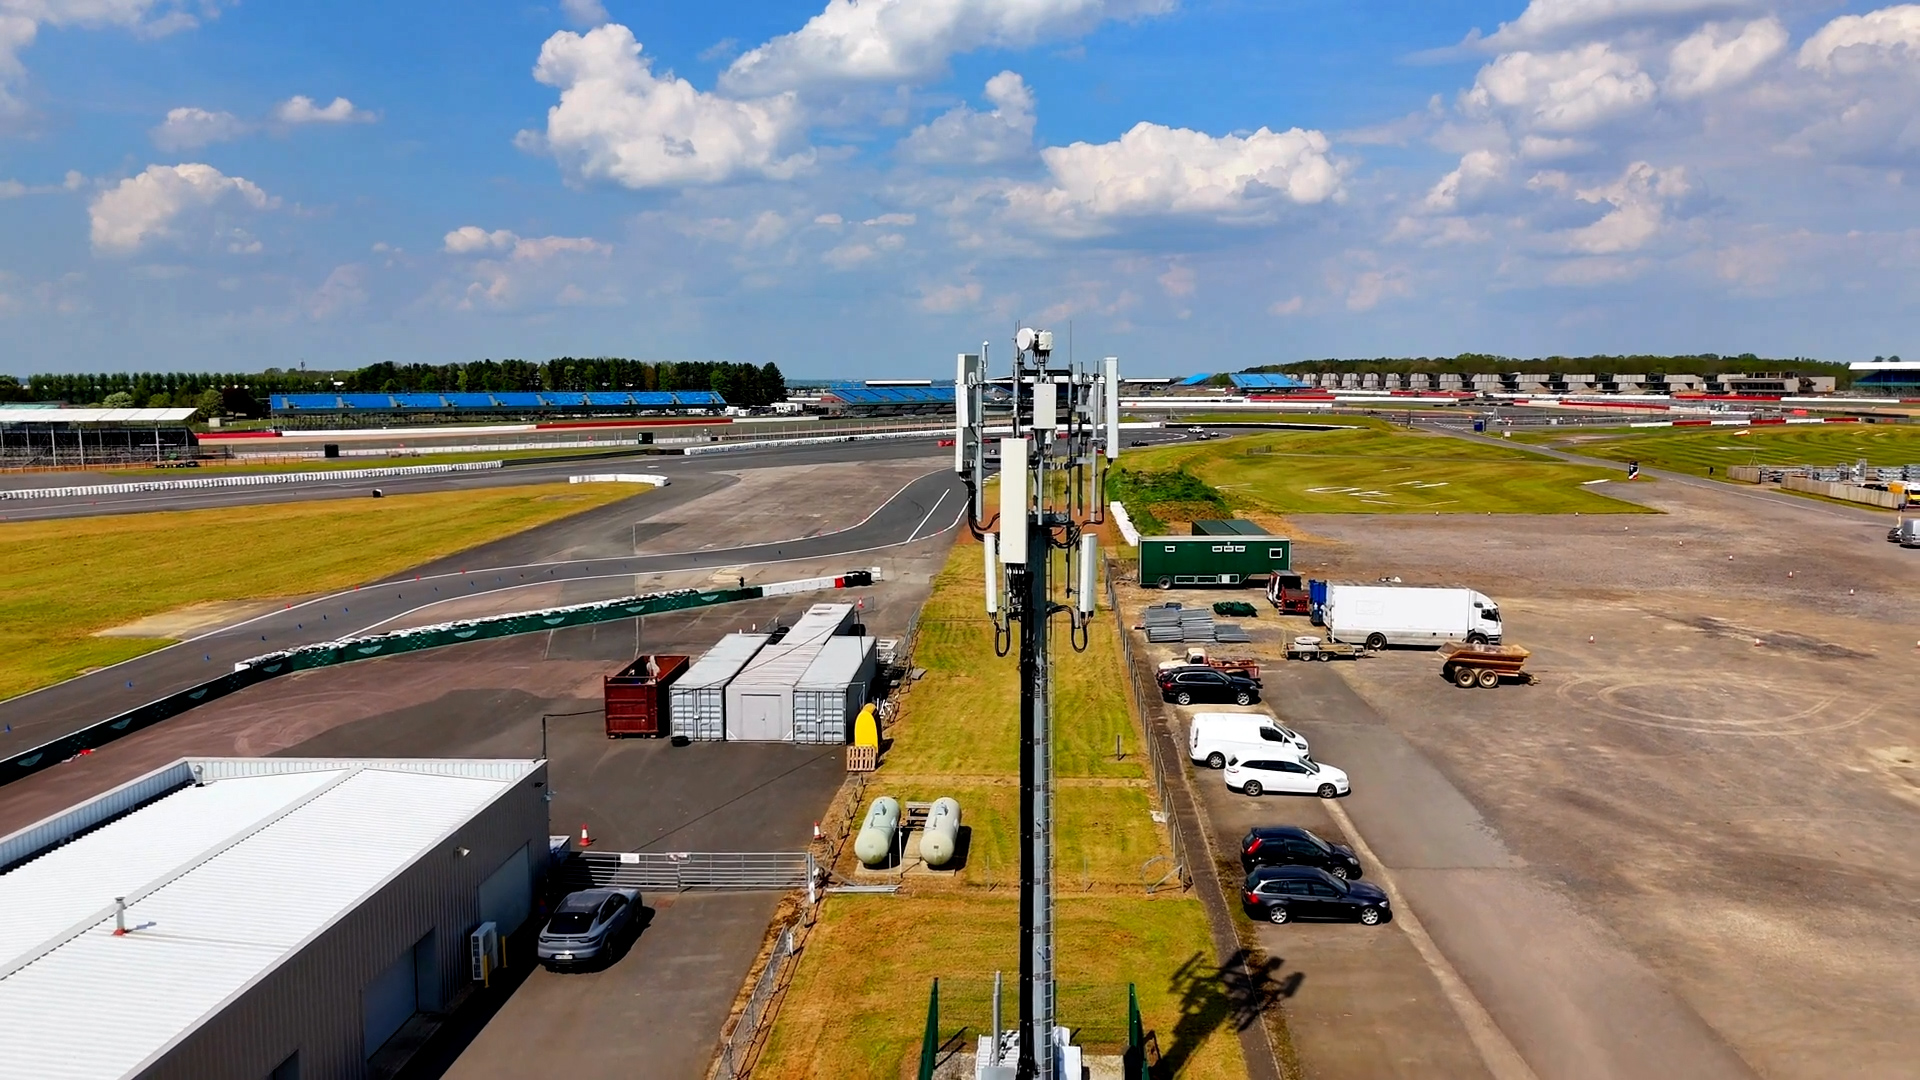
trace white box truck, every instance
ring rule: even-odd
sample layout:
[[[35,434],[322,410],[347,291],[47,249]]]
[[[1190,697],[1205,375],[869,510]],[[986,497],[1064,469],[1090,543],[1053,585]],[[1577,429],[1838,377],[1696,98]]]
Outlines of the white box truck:
[[[1374,650],[1390,645],[1424,645],[1437,647],[1448,641],[1500,643],[1503,631],[1496,603],[1484,595],[1470,589],[1329,584],[1323,622],[1335,641],[1363,644]]]

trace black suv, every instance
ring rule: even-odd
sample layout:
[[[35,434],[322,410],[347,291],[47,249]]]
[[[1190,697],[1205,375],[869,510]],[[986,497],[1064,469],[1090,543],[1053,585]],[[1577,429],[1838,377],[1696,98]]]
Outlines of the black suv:
[[[1186,666],[1159,672],[1158,681],[1164,701],[1187,705],[1199,702],[1230,703],[1247,706],[1260,699],[1260,682],[1245,675],[1203,666]]]
[[[1240,857],[1243,870],[1250,871],[1257,867],[1294,865],[1318,868],[1339,879],[1356,879],[1362,876],[1361,866],[1351,847],[1326,842],[1305,828],[1290,826],[1256,826],[1243,838]]]
[[[1391,920],[1389,901],[1384,891],[1371,883],[1341,880],[1317,868],[1301,866],[1260,867],[1247,875],[1243,890],[1243,903],[1249,915],[1277,924],[1283,924],[1297,919],[1355,921],[1368,925],[1377,925]]]

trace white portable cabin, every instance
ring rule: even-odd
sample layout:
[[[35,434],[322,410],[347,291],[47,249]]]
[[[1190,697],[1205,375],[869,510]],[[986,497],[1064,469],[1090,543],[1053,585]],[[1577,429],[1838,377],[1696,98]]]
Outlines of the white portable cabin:
[[[865,703],[876,671],[876,638],[862,636],[842,636],[828,641],[793,690],[793,741],[797,743],[842,744],[849,742],[852,721]]]
[[[846,634],[854,623],[855,610],[852,604],[815,604],[791,627],[783,639],[762,649],[730,682],[725,693],[725,738],[730,741],[792,741],[794,734],[793,711],[794,689],[832,638]]]
[[[739,673],[770,642],[770,635],[740,632],[723,637],[669,686],[669,710],[672,735],[694,740],[717,741],[725,738],[725,708],[727,687]]]

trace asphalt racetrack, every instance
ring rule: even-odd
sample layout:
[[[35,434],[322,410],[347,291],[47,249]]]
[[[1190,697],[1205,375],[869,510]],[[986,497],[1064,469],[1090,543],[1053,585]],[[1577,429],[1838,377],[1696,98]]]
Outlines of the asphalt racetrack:
[[[739,482],[726,471],[831,461],[903,459],[918,456],[932,447],[911,441],[734,452],[690,459],[664,459],[673,485],[485,545],[388,581],[313,599],[0,703],[0,750],[11,755],[229,670],[237,662],[275,650],[373,632],[436,602],[545,584],[846,557],[846,571],[870,565],[860,554],[938,535],[958,525],[965,499],[960,483],[936,458],[927,458],[929,470],[847,529],[739,547],[636,554],[636,526]],[[165,507],[142,501],[151,496],[132,495],[64,509],[77,514],[232,505],[237,495],[251,502],[362,496],[373,482],[245,491],[167,494]],[[475,475],[498,484],[551,481],[571,473],[612,472],[604,462],[425,478],[409,487],[382,484],[383,490],[439,490],[473,483]]]

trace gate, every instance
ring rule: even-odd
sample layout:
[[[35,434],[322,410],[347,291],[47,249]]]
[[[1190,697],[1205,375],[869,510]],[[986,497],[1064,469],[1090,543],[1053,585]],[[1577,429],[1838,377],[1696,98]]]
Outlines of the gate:
[[[740,853],[583,851],[569,854],[558,874],[565,889],[605,887],[676,891],[702,888],[788,890],[806,888],[815,873],[816,864],[810,852],[776,852]]]

